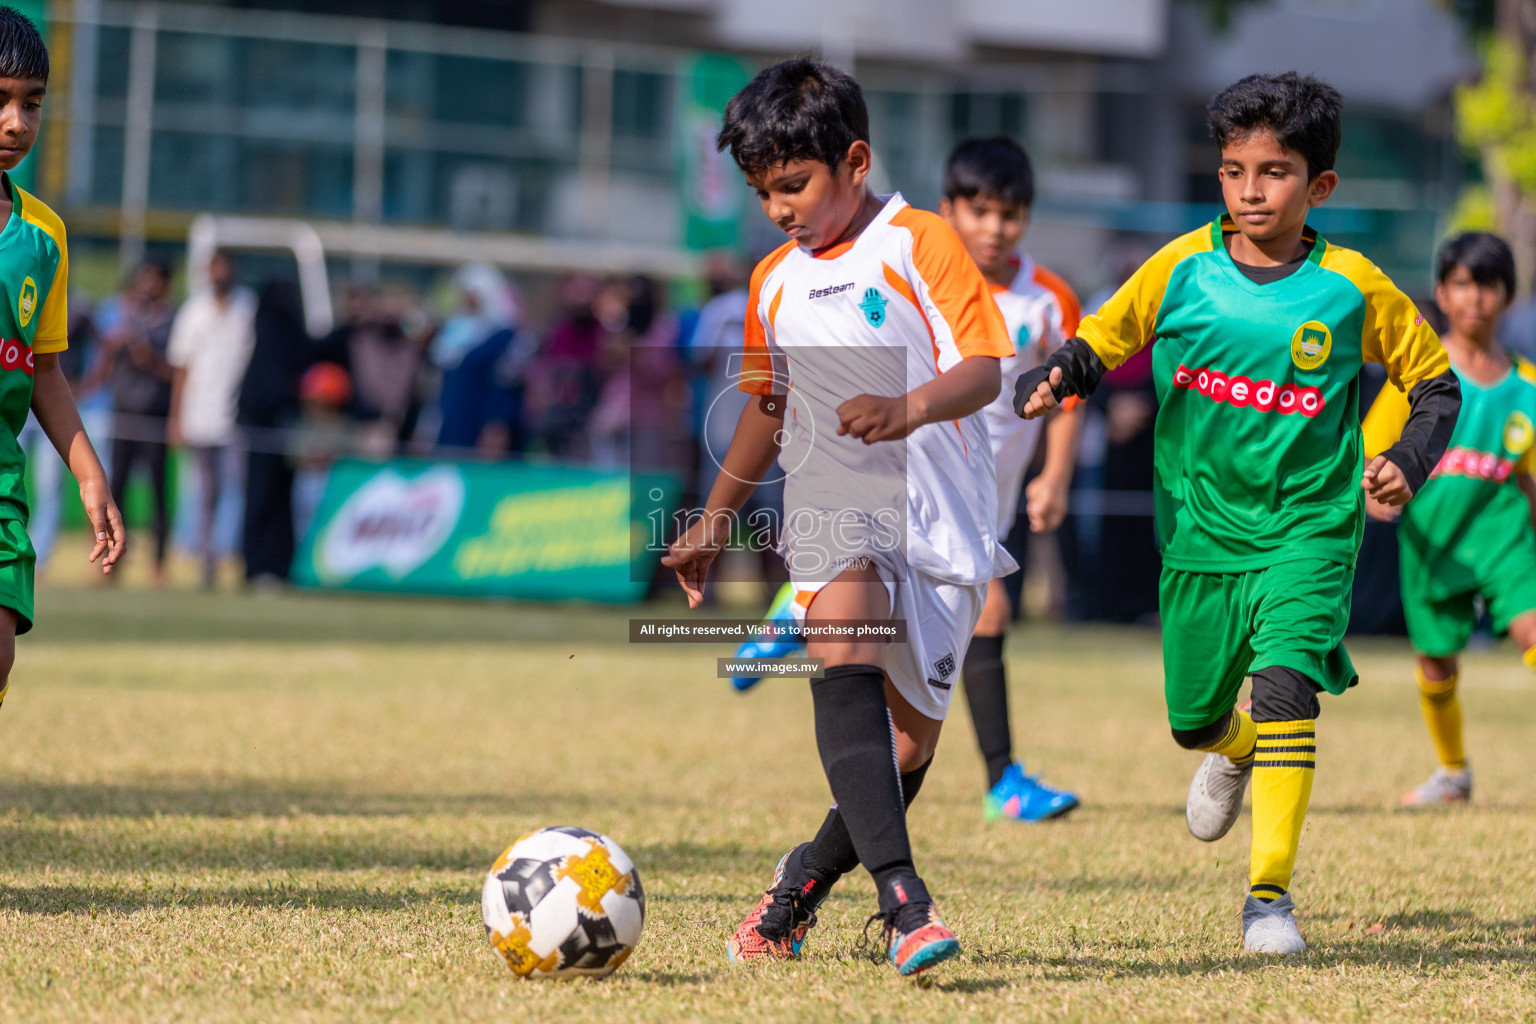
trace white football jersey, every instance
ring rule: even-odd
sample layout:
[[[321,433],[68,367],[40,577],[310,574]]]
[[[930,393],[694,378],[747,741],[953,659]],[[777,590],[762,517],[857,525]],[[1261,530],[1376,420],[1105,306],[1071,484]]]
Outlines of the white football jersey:
[[[1001,359],[1002,387],[999,396],[983,410],[994,456],[998,494],[998,533],[1005,538],[1014,521],[1024,475],[1034,457],[1044,419],[1024,420],[1013,411],[1015,383],[1023,373],[1039,365],[1077,331],[1081,313],[1076,295],[1065,281],[1021,253],[1017,272],[1009,287],[993,287],[993,297],[1003,315],[1016,354]]]
[[[973,585],[1016,569],[996,535],[997,491],[990,438],[983,413],[918,428],[903,442],[873,443],[837,434],[839,405],[860,394],[900,397],[971,356],[1012,357],[1006,326],[986,283],[951,228],[932,213],[911,208],[895,194],[858,238],[815,254],[790,241],[758,264],[750,288],[741,389],[752,394],[785,396],[786,408],[779,463],[786,475],[783,549],[794,579],[814,579],[823,552],[834,557],[821,576],[829,580],[856,558],[869,556],[899,580],[911,569],[942,582]]]

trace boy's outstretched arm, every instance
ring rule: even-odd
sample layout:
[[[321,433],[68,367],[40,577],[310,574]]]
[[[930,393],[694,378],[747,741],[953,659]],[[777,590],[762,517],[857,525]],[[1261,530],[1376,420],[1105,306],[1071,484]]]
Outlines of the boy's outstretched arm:
[[[673,568],[692,608],[697,608],[703,599],[703,589],[709,567],[730,535],[734,516],[754,490],[777,456],[787,398],[781,395],[766,395],[746,404],[700,517],[671,546],[660,564]]]
[[[39,424],[78,482],[82,504],[93,528],[94,542],[89,558],[92,563],[100,560],[103,572],[110,574],[124,552],[126,539],[121,514],[112,499],[107,477],[84,429],[67,382],[60,367],[57,353],[35,354],[32,410]]]
[[[862,394],[846,401],[837,408],[840,423],[837,434],[855,436],[867,444],[904,438],[923,425],[962,418],[982,409],[997,396],[1001,387],[1001,373],[998,359],[990,356],[970,356],[962,359],[948,370],[902,396],[889,397]]]

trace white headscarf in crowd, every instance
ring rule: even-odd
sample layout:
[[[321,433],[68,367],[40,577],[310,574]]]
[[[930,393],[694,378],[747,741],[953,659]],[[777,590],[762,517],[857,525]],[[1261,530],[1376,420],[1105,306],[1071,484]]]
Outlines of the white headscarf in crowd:
[[[432,343],[430,354],[433,363],[441,369],[450,370],[458,366],[467,354],[494,334],[516,326],[519,313],[516,297],[507,279],[497,268],[485,263],[471,263],[463,266],[454,274],[454,283],[458,289],[473,296],[477,309],[473,312],[460,312],[445,322]]]

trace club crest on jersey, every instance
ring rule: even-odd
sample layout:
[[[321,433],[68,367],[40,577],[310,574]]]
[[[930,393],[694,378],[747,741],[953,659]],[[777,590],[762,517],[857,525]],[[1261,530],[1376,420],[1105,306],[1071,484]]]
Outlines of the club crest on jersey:
[[[884,325],[886,318],[887,299],[877,288],[869,287],[864,293],[859,305],[864,314],[867,321],[872,327],[878,328]]]
[[[1295,330],[1291,343],[1291,356],[1294,364],[1301,370],[1315,370],[1326,361],[1331,351],[1331,333],[1328,326],[1319,321],[1312,320],[1305,323]]]
[[[33,277],[27,276],[22,284],[17,301],[17,317],[19,325],[24,328],[29,324],[35,310],[37,302],[37,287]]]
[[[1536,440],[1536,430],[1533,426],[1532,419],[1523,412],[1517,411],[1510,414],[1505,422],[1503,430],[1503,445],[1516,459],[1531,449]]]

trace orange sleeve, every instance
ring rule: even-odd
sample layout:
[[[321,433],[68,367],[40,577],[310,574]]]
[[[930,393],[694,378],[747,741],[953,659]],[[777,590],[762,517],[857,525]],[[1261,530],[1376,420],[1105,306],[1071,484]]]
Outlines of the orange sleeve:
[[[748,394],[767,395],[782,393],[784,389],[775,385],[773,359],[768,345],[762,301],[764,283],[770,274],[797,244],[790,240],[760,262],[751,274],[747,309],[744,327],[744,350],[741,376],[738,381],[738,389]],[[773,297],[766,315],[770,329],[783,292],[781,288]]]
[[[1079,300],[1070,285],[1061,277],[1036,263],[1034,267],[1035,281],[1050,292],[1056,300],[1061,314],[1061,327],[1064,341],[1076,336],[1082,315]]]
[[[951,227],[936,215],[908,207],[897,212],[890,223],[909,231],[912,236],[912,264],[926,289],[928,301],[944,323],[960,358],[979,356],[1001,358],[1015,353],[1004,320],[987,283]],[[925,308],[924,312],[932,321],[933,311]]]
[[[1061,343],[1076,336],[1082,316],[1080,303],[1073,289],[1063,278],[1035,262],[1032,269],[1035,282],[1050,292],[1057,303],[1061,322]],[[1070,410],[1078,407],[1083,401],[1075,396],[1068,396],[1060,402],[1062,410]]]

